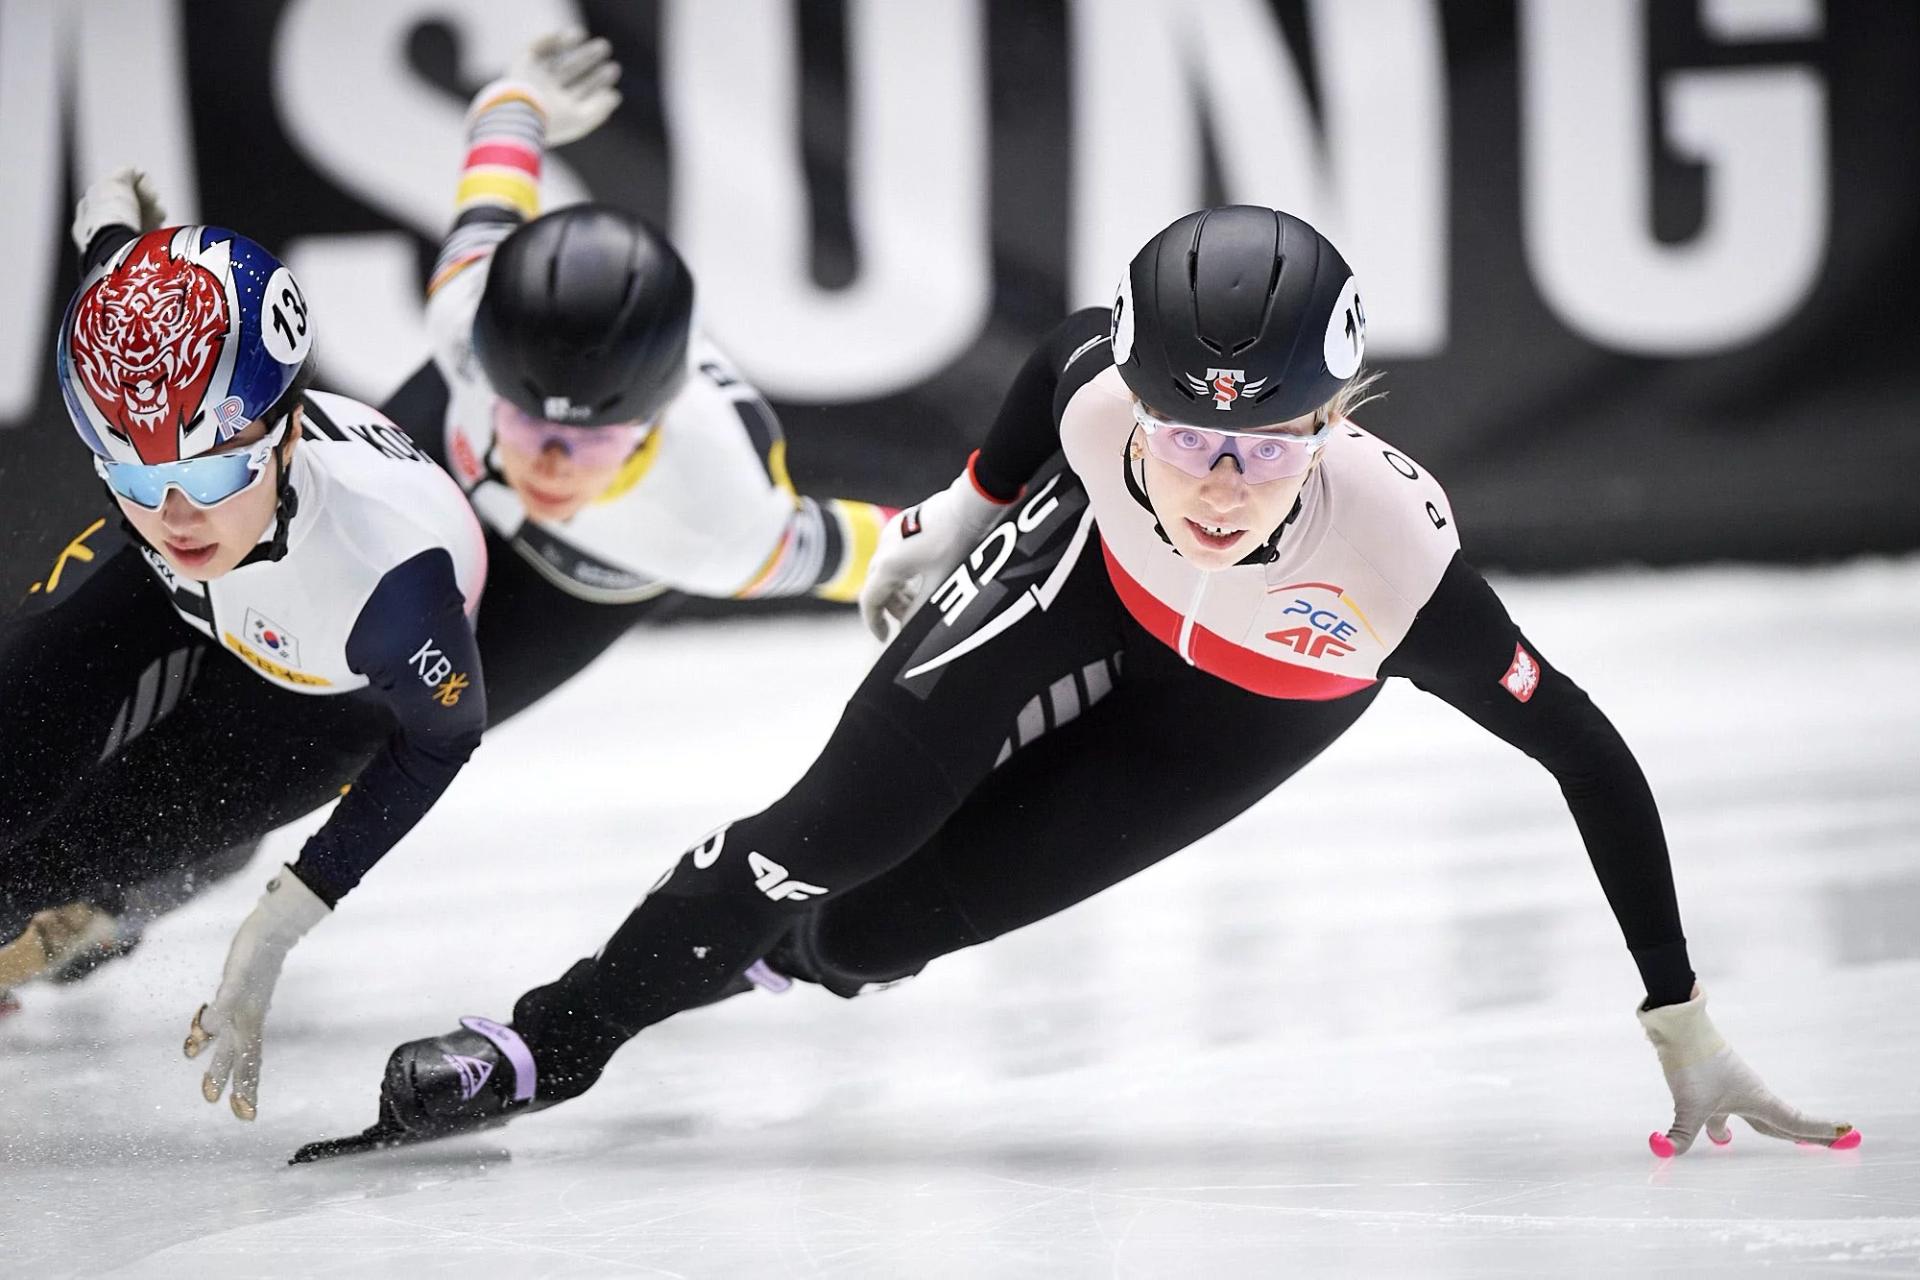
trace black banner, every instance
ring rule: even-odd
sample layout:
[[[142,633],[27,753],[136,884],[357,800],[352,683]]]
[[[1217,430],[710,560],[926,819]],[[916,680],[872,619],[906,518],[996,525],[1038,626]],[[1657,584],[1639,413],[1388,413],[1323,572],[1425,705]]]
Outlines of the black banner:
[[[590,195],[634,208],[669,229],[697,271],[702,322],[780,408],[801,487],[904,503],[952,477],[1037,334],[1073,307],[1105,303],[1132,249],[1180,211],[1232,199],[1274,204],[1310,218],[1344,248],[1368,300],[1372,363],[1390,375],[1362,420],[1429,466],[1449,488],[1470,554],[1486,565],[1533,568],[1726,557],[1795,559],[1920,546],[1914,352],[1920,350],[1920,5],[1884,0],[887,0],[595,0],[304,0],[242,5],[183,0],[94,5],[0,2],[0,219],[17,268],[0,302],[0,599],[26,591],[105,506],[52,383],[52,334],[76,273],[65,227],[85,182],[129,162],[154,172],[173,218],[227,224],[275,248],[299,273],[314,306],[323,385],[378,401],[425,356],[420,290],[452,203],[466,98],[537,32],[574,23],[610,37],[626,67],[624,104],[609,125],[549,160],[548,204]]]

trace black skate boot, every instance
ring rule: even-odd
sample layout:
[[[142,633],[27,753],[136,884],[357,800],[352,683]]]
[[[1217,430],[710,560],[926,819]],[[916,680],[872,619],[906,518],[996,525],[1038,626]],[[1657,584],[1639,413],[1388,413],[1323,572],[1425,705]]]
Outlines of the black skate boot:
[[[379,1121],[358,1135],[308,1144],[295,1153],[291,1162],[296,1164],[431,1140],[496,1127],[521,1112],[548,1106],[535,1100],[536,1067],[530,1049],[514,1029],[486,1018],[466,1017],[458,1029],[442,1035],[403,1044],[391,1053],[383,1077]]]

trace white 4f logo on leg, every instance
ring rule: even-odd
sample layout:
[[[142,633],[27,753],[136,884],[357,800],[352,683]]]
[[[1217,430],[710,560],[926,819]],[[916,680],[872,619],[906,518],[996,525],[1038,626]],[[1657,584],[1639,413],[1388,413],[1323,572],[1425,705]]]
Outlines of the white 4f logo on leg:
[[[826,888],[789,878],[785,867],[767,858],[757,850],[748,854],[749,869],[756,879],[756,886],[773,901],[780,901],[810,898],[827,892]]]

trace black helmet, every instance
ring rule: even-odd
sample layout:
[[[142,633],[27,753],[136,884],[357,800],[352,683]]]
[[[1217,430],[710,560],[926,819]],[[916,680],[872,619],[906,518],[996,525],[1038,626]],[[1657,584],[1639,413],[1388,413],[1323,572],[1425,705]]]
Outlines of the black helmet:
[[[693,281],[687,267],[668,241],[636,217],[603,205],[586,204],[563,208],[529,222],[512,233],[496,248],[473,326],[474,350],[495,392],[532,416],[575,425],[597,425],[653,419],[674,396],[684,381],[693,305]]]
[[[1198,211],[1180,218],[1151,239],[1133,259],[1118,291],[1111,324],[1113,357],[1127,386],[1152,412],[1171,419],[1201,422],[1220,412],[1221,425],[1253,427],[1282,423],[1325,405],[1358,371],[1364,351],[1365,316],[1349,266],[1335,247],[1303,219],[1260,206],[1235,205]]]

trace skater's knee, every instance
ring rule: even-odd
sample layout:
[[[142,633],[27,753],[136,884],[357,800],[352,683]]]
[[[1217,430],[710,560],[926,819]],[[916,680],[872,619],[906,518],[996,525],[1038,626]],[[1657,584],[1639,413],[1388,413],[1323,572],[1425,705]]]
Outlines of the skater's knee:
[[[985,940],[965,918],[937,896],[876,891],[897,887],[886,881],[857,893],[825,903],[798,919],[766,961],[781,974],[817,984],[844,998],[877,993],[917,976],[933,959]]]
[[[924,960],[907,968],[876,972],[854,968],[838,962],[830,949],[822,946],[818,912],[796,921],[795,926],[765,958],[766,965],[784,977],[817,985],[844,999],[850,999],[887,989],[917,975],[924,966]]]

